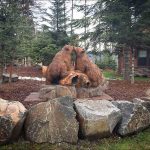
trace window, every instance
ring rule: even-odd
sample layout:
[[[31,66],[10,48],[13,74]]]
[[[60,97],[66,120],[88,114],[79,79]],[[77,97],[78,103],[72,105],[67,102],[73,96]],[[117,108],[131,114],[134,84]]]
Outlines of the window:
[[[146,58],[147,56],[147,51],[145,50],[140,50],[139,53],[139,58]]]
[[[148,58],[147,54],[147,50],[139,50],[138,53],[138,66],[147,66],[147,58]]]

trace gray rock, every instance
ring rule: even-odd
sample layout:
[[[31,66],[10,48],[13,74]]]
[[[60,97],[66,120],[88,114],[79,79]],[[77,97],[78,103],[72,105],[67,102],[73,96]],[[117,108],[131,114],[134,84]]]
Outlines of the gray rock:
[[[108,87],[109,82],[107,81],[106,81],[101,85],[100,85],[97,87],[83,88],[83,87],[75,89],[77,90],[77,98],[88,98],[102,96],[104,92]]]
[[[134,98],[136,99],[133,99],[133,103],[140,104],[147,108],[150,113],[150,101],[145,101],[138,98]]]
[[[150,124],[150,114],[148,110],[143,106],[140,104],[133,103],[128,101],[113,101],[112,103],[120,109],[122,114],[122,119],[120,123],[118,124],[117,133],[123,136],[134,133],[135,132],[139,131],[149,126]]]
[[[106,100],[93,100],[81,99],[74,102],[76,111],[77,113],[77,118],[79,122],[81,135],[84,137],[90,138],[99,137],[106,137],[110,135],[113,131],[116,125],[120,119],[121,118],[121,114],[120,110],[116,107],[110,102]]]
[[[146,101],[150,101],[150,97],[141,97],[142,100]]]
[[[70,97],[74,97],[74,93],[72,94],[72,89],[67,87],[68,86],[56,85],[56,97],[62,97],[62,96],[70,96]],[[74,91],[73,92],[74,92]]]
[[[9,79],[10,75],[8,74],[3,74],[2,78],[3,76],[3,82],[6,83],[4,82],[9,82]],[[17,82],[19,80],[17,75],[16,74],[12,74],[11,82],[12,81],[13,82]]]
[[[75,98],[76,98],[76,91],[75,87],[71,86],[54,85],[53,85],[45,85],[44,87],[43,85],[39,92],[39,98],[43,100],[44,101],[52,100],[52,99],[65,96],[69,96]]]
[[[11,101],[11,102],[6,100],[0,99],[0,144],[3,144],[16,139],[18,138],[20,133],[22,129],[23,124],[25,119],[27,110],[26,109],[20,102],[16,101]]]
[[[86,98],[95,97],[103,95],[103,91],[104,91],[101,87],[100,85],[99,87],[93,88],[77,88],[77,98]]]
[[[45,102],[40,103],[32,107],[29,111],[25,124],[25,130],[26,138],[30,141],[38,143],[48,142],[51,143],[58,143],[63,142],[72,143],[76,143],[78,139],[78,123],[75,118],[76,114],[73,108],[73,98],[69,97],[61,97],[56,99]]]
[[[148,89],[147,89],[145,93],[147,97],[150,97],[150,88]]]
[[[76,88],[77,92],[77,98],[89,98],[90,97],[89,93],[89,89],[87,88]]]
[[[46,85],[42,87],[39,92],[39,98],[43,100],[44,101],[46,101],[56,98],[56,86],[54,85],[48,85],[50,86]]]

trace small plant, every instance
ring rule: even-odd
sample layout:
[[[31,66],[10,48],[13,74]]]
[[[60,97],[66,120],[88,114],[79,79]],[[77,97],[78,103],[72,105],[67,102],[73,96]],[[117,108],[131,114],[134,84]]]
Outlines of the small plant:
[[[96,60],[95,63],[100,67],[98,68],[105,69],[109,69],[116,70],[117,64],[113,54],[108,51],[104,51],[102,54],[102,56],[101,60]]]

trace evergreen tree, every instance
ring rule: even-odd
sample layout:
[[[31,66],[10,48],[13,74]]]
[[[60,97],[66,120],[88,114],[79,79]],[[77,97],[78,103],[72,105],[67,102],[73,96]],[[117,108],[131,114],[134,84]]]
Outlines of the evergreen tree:
[[[22,28],[24,28],[24,20],[26,23],[26,16],[29,16],[26,5],[26,4],[30,2],[27,0],[28,1],[19,0],[21,1],[15,0],[10,0],[12,1],[6,0],[1,0],[0,3],[0,52],[1,50],[0,57],[1,62],[0,60],[1,68],[4,64],[5,63],[10,63],[12,67],[14,59],[16,59],[18,54],[19,47],[21,40],[21,36],[23,36],[24,32],[22,32]],[[0,76],[2,77],[2,71]],[[10,75],[10,80],[11,78],[11,73]],[[2,68],[1,70],[3,70]]]
[[[97,1],[94,6],[93,4],[91,11],[92,17],[91,17],[93,22],[94,20],[96,25],[94,29],[94,30],[91,34],[91,42],[95,45],[99,44],[99,41],[102,41],[102,43],[106,43],[105,46],[108,43],[114,43],[115,46],[116,44],[116,50],[124,50],[125,67],[124,78],[127,80],[131,79],[130,78],[130,74],[131,74],[129,62],[130,52],[139,47],[149,47],[149,19],[150,15],[149,14],[149,10],[150,4],[149,0],[139,1],[141,0],[130,0],[132,1],[120,0],[111,1],[103,0],[97,0]]]
[[[55,41],[52,36],[53,36],[53,33],[51,31],[50,32],[46,26],[43,26],[43,30],[42,32],[38,32],[36,36],[36,38],[34,38],[32,45],[32,47],[31,58],[35,61],[33,62],[40,63],[42,62],[42,64],[47,66],[48,65],[49,65],[52,60],[52,59],[58,51],[58,49],[55,43]]]
[[[54,1],[50,1],[51,6],[48,9],[45,13],[46,17],[42,18],[46,21],[51,25],[48,27],[53,34],[53,38],[55,39],[56,43],[56,45],[58,48],[59,49],[65,45],[66,44],[70,42],[69,38],[67,34],[68,23],[67,22],[68,18],[67,14],[68,12],[66,6],[67,1],[65,0],[52,0]]]
[[[78,9],[77,10],[84,14],[83,17],[84,18],[78,19],[74,19],[73,24],[76,29],[84,28],[82,29],[84,29],[84,33],[81,35],[80,36],[80,42],[83,42],[84,43],[84,47],[86,51],[87,50],[90,44],[88,41],[88,39],[89,39],[91,35],[91,31],[89,30],[89,26],[92,25],[93,25],[92,22],[93,8],[93,4],[88,3],[88,1],[87,0],[85,0],[81,2],[84,2],[84,4],[78,4],[74,6]]]

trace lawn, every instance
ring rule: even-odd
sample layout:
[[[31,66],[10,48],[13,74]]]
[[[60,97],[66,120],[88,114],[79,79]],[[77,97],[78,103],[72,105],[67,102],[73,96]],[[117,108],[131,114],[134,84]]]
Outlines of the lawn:
[[[117,73],[115,71],[111,70],[105,70],[104,69],[103,74],[107,79],[117,79],[121,80],[124,78],[121,76],[117,75]],[[146,77],[135,77],[135,81],[150,81],[150,78]]]
[[[65,144],[67,143],[54,144],[54,145],[46,143],[42,144],[38,144],[30,143],[26,141],[21,140],[18,142],[13,144],[5,145],[0,147],[0,150],[78,150],[76,149],[81,150],[150,150],[150,128],[146,130],[135,135],[129,137],[125,137],[123,138],[115,136],[110,138],[100,139],[96,141],[80,140],[77,145]]]

